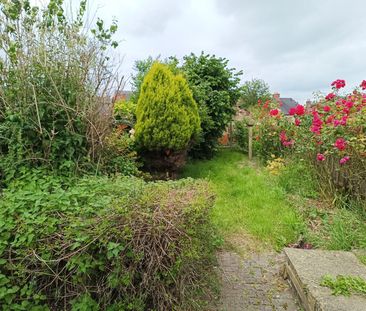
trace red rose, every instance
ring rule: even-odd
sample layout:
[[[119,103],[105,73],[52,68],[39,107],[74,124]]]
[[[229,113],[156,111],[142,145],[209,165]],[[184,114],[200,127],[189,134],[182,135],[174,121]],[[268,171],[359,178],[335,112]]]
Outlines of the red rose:
[[[329,112],[331,110],[330,106],[324,106],[323,109],[325,112]]]
[[[297,108],[293,107],[289,109],[289,115],[293,115],[292,116],[296,114],[296,109]]]
[[[312,125],[310,129],[313,133],[318,134],[320,134],[320,132],[322,128],[323,123],[320,117],[319,116],[318,112],[314,111],[313,114],[313,116]]]
[[[363,80],[360,85],[360,86],[362,90],[366,90],[366,80]]]
[[[317,160],[320,161],[324,161],[326,159],[324,155],[320,153],[318,153],[317,156]]]
[[[296,108],[296,114],[299,116],[303,115],[305,113],[305,109],[304,106],[300,105],[297,105]]]
[[[346,148],[347,144],[347,143],[344,138],[338,138],[334,144],[334,145],[338,150],[342,151]]]
[[[335,98],[335,94],[334,93],[330,93],[324,98],[327,100],[331,100]]]
[[[335,119],[334,115],[330,115],[326,120],[326,123],[329,124],[333,123],[334,118]]]
[[[354,104],[355,103],[351,101],[347,101],[346,100],[345,105],[347,108],[352,108]]]
[[[345,80],[338,79],[334,81],[333,81],[331,85],[333,87],[337,89],[339,89],[345,87],[346,83],[345,84]]]
[[[350,160],[350,157],[348,156],[343,157],[340,161],[339,161],[341,165],[345,164],[346,163]]]
[[[277,109],[272,109],[274,110],[270,110],[270,115],[273,116],[277,116],[279,114],[279,110]]]

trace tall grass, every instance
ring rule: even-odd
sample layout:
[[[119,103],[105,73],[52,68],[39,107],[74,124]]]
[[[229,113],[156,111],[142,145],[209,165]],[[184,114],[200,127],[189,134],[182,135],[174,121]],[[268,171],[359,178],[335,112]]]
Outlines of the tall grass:
[[[219,229],[224,236],[228,236],[240,232],[244,231],[252,235],[262,241],[270,244],[276,247],[280,247],[297,239],[299,232],[303,225],[301,218],[297,212],[290,204],[286,198],[285,192],[277,185],[263,168],[252,162],[248,161],[246,157],[240,152],[229,150],[221,150],[214,159],[207,161],[196,161],[186,166],[183,175],[198,178],[206,178],[212,183],[217,195],[217,199],[212,214],[212,221]]]
[[[350,199],[348,196],[334,195],[335,199],[330,201],[320,190],[319,181],[317,177],[318,172],[313,171],[312,167],[308,165],[306,161],[299,160],[295,158],[288,159],[285,167],[278,177],[278,183],[293,199],[294,203],[302,213],[303,219],[307,222],[308,227],[303,238],[314,247],[318,248],[334,250],[349,250],[366,248],[366,201]]]

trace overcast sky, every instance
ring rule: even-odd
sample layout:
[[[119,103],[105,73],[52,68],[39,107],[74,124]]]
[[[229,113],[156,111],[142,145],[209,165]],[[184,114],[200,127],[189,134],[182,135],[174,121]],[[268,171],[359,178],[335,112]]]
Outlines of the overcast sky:
[[[312,92],[318,90],[327,92],[332,81],[336,79],[345,79],[349,87],[358,85],[366,76],[366,0],[198,0],[92,0],[91,10],[99,9],[97,15],[108,21],[113,17],[117,17],[119,28],[117,37],[120,42],[118,53],[124,57],[122,68],[127,76],[131,74],[134,61],[157,55],[164,57],[174,55],[180,58],[190,52],[199,53],[203,51],[229,59],[231,66],[244,71],[243,81],[258,77],[269,84],[272,92],[279,92],[282,97],[292,97],[301,103],[312,96]]]

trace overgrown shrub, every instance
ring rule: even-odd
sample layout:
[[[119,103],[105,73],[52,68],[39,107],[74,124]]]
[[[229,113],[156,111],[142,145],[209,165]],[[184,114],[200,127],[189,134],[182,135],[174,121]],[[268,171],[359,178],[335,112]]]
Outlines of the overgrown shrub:
[[[152,183],[148,184],[136,178],[122,178],[88,177],[77,180],[67,180],[46,175],[43,171],[29,172],[23,171],[23,178],[15,181],[4,191],[0,211],[0,304],[4,310],[169,310],[177,309],[191,310],[199,306],[199,299],[191,303],[204,276],[212,253],[212,231],[209,221],[209,214],[213,201],[213,197],[205,181],[182,180],[178,182]]]
[[[339,90],[345,86],[345,80],[337,80],[332,83],[333,91],[306,110],[302,105],[290,109],[288,117],[283,116],[278,108],[278,103],[267,102],[262,105],[258,117],[258,123],[256,129],[256,148],[260,157],[267,160],[272,155],[279,157],[293,153],[299,160],[303,159],[316,174],[319,184],[319,191],[334,202],[340,199],[365,201],[366,195],[366,122],[366,94],[361,91],[366,89],[366,81],[361,82],[361,89],[356,89],[350,94],[341,95]]]
[[[101,159],[98,165],[99,165],[98,170],[105,174],[111,175],[116,174],[123,173],[123,175],[134,176],[140,175],[138,157],[135,146],[135,142],[133,136],[125,132],[125,130],[117,128],[108,135],[106,137],[104,140],[104,144],[103,148],[101,152]]]
[[[120,100],[114,103],[114,117],[118,126],[123,125],[121,126],[125,126],[133,128],[136,122],[136,104],[134,101],[130,100]]]
[[[107,48],[118,45],[111,38],[117,27],[115,23],[106,28],[103,21],[98,19],[95,27],[84,24],[87,1],[81,1],[75,16],[65,15],[63,0],[51,0],[45,9],[30,5],[29,1],[17,1],[3,0],[0,5],[0,172],[9,180],[18,174],[21,167],[33,167],[46,166],[50,169],[72,173],[93,169],[100,160],[104,138],[110,131],[111,119],[109,98],[116,85]],[[92,28],[91,33],[84,32],[88,27]]]
[[[135,128],[135,133],[136,141],[146,158],[149,165],[153,165],[157,169],[169,169],[174,171],[182,165],[176,158],[182,155],[184,159],[189,146],[198,134],[200,130],[200,120],[197,105],[193,98],[190,90],[186,81],[182,75],[174,75],[167,66],[156,62],[146,76],[142,85],[136,112],[137,121]],[[154,159],[160,162],[159,164],[154,163]]]
[[[248,152],[249,131],[246,119],[241,121],[235,121],[234,123],[233,138],[235,142],[240,149],[245,152]]]
[[[217,148],[218,140],[222,135],[235,113],[235,107],[239,98],[241,93],[240,85],[240,79],[241,71],[237,72],[235,68],[228,68],[228,60],[224,58],[202,53],[198,57],[193,53],[184,57],[182,68],[193,94],[195,100],[198,104],[200,113],[202,130],[200,138],[190,151],[190,154],[195,157],[202,158],[212,157]]]

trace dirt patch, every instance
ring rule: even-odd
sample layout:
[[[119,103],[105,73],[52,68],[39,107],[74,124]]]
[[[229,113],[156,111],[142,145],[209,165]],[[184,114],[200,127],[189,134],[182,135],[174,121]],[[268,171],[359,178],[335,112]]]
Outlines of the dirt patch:
[[[239,255],[243,258],[247,258],[255,254],[259,254],[264,252],[268,252],[271,246],[264,243],[258,239],[249,234],[243,231],[232,234],[225,238],[225,251],[233,252]]]

